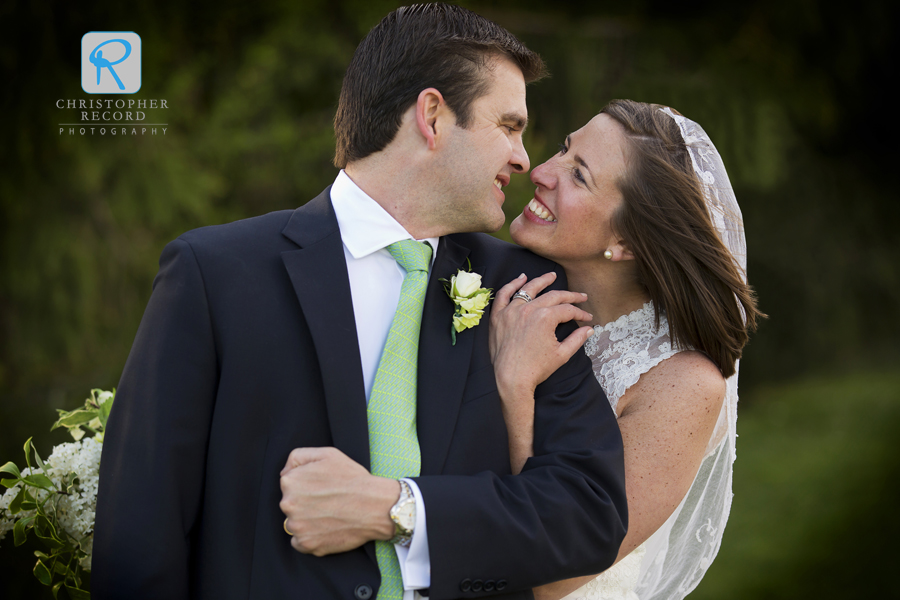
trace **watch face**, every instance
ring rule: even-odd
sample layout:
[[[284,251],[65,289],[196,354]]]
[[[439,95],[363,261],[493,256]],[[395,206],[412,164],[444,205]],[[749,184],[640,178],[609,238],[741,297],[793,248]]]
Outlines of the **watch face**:
[[[397,523],[404,529],[411,532],[414,528],[416,519],[415,501],[413,500],[404,503],[397,507],[396,516]]]

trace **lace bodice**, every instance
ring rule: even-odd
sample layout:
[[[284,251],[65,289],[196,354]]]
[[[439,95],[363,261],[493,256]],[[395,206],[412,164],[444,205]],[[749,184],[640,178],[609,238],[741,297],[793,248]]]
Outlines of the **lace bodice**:
[[[616,410],[618,402],[627,389],[636,383],[642,375],[661,362],[677,353],[670,340],[668,323],[664,314],[660,315],[659,329],[655,324],[655,312],[652,302],[648,302],[641,308],[606,325],[594,327],[594,334],[587,342],[584,347],[586,353],[592,362],[594,373],[605,392],[614,411]]]
[[[640,376],[664,360],[676,354],[679,350],[673,347],[669,335],[668,323],[664,314],[660,316],[659,329],[655,323],[655,312],[652,302],[648,302],[641,308],[606,325],[595,326],[593,335],[583,347],[592,362],[594,373],[603,388],[614,411],[622,395],[639,380]],[[643,544],[618,563],[582,587],[566,596],[563,600],[639,600],[635,592],[647,544]]]

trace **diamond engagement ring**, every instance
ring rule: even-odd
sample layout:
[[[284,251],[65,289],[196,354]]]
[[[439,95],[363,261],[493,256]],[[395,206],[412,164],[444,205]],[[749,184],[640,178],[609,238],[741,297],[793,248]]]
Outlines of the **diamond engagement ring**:
[[[523,299],[526,303],[532,301],[533,299],[528,293],[521,289],[515,293],[511,300],[518,299]]]

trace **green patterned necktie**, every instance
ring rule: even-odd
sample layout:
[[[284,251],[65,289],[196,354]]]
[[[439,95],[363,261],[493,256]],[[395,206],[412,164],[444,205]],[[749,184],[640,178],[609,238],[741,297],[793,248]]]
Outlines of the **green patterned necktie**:
[[[402,285],[398,304],[378,367],[368,404],[368,425],[372,474],[393,479],[419,476],[421,466],[421,458],[416,429],[416,399],[418,342],[432,250],[428,244],[405,239],[390,245],[386,248],[406,271]],[[386,541],[376,541],[376,554],[382,580],[377,597],[381,600],[401,600],[403,595],[402,577],[394,546]]]

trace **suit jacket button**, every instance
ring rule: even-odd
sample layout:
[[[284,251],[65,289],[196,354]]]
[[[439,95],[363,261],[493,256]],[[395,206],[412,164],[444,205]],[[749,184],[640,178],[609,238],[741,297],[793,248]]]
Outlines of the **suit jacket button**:
[[[471,590],[474,592],[479,592],[483,590],[483,584],[482,580],[478,579],[477,579],[472,582]]]
[[[508,583],[506,580],[500,579],[501,580],[497,580],[496,585],[495,587],[496,591],[502,591],[507,588]]]
[[[472,582],[470,579],[466,578],[460,582],[460,590],[465,593],[466,593],[472,590]]]
[[[373,591],[372,587],[366,584],[361,584],[356,587],[354,591],[355,597],[359,600],[369,600],[373,595]]]
[[[483,589],[485,592],[489,592],[494,591],[496,586],[496,582],[493,580],[488,580],[484,582]]]

